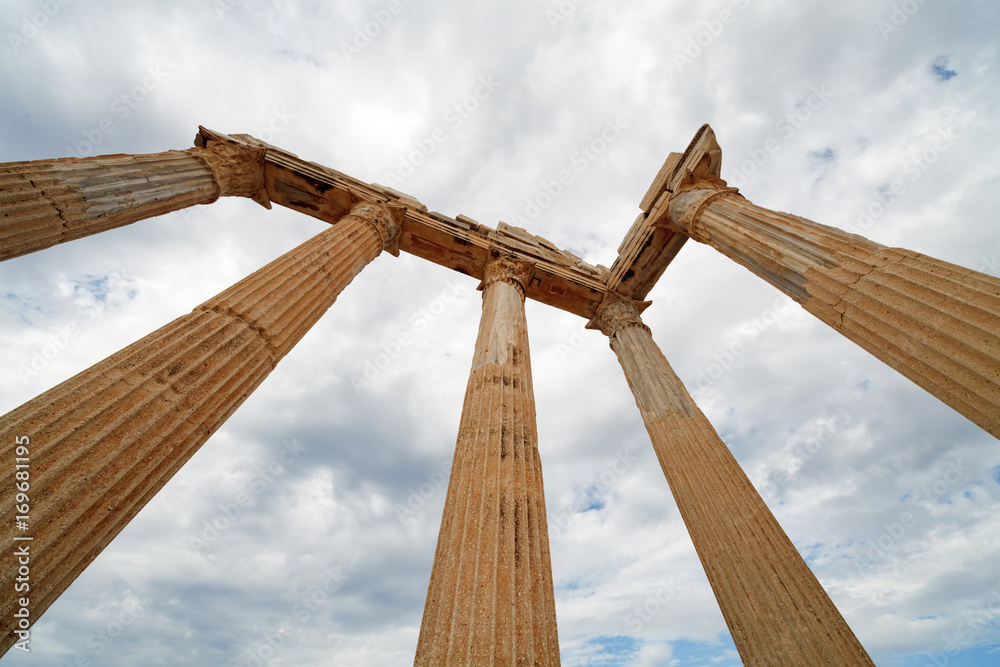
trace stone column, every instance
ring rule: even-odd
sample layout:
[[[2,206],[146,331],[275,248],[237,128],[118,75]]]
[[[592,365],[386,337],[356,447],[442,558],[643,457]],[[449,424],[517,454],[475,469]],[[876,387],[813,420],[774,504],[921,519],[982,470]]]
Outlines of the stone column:
[[[530,267],[502,256],[488,263],[484,280],[483,312],[460,424],[447,495],[414,665],[421,666],[462,665],[559,665],[559,652],[541,468],[539,456],[524,304],[524,288],[530,276]]]
[[[264,151],[215,142],[208,147],[146,155],[114,155],[80,159],[72,158],[0,164],[0,261],[195,205],[212,203],[220,196],[241,196],[252,197],[269,208],[263,173]]]
[[[674,196],[669,205],[670,226],[693,239],[710,245],[781,290],[814,315],[996,437],[1000,437],[1000,279],[904,249],[885,247],[861,237],[799,217],[755,206],[731,189],[695,188]]]
[[[641,413],[659,461],[745,666],[807,665],[812,666],[874,665],[870,658],[727,448],[673,371],[640,318],[636,301],[620,298],[607,298],[589,327],[598,328],[609,336]]]
[[[330,306],[359,271],[398,239],[401,208],[393,211],[380,204],[360,203],[335,225],[167,325],[0,418],[0,459],[10,463],[0,467],[0,524],[6,528],[0,542],[4,555],[13,553],[13,545],[30,547],[30,613],[34,622],[255,389]],[[14,530],[15,443],[30,438],[30,518],[26,530]],[[14,571],[8,561],[0,571],[0,653],[14,644]],[[32,541],[12,541],[12,533]]]

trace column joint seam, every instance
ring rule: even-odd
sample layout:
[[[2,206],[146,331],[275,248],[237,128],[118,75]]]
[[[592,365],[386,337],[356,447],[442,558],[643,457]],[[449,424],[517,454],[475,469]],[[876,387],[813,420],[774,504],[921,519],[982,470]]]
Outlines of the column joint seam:
[[[276,345],[273,342],[272,338],[265,328],[255,322],[248,319],[245,313],[239,312],[231,308],[225,308],[220,304],[210,306],[200,305],[194,311],[211,312],[239,321],[255,332],[263,342],[268,353],[271,358],[272,371],[276,366],[281,357]]]

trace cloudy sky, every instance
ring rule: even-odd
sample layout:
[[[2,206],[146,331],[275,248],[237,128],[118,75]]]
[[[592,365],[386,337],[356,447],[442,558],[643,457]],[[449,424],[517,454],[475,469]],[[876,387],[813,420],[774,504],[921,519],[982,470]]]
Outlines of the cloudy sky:
[[[710,122],[724,151],[722,174],[752,201],[996,275],[1000,274],[999,8],[995,2],[844,0],[840,2],[515,0],[503,3],[255,0],[5,0],[0,7],[0,161],[189,148],[199,124],[227,133],[247,133],[364,180],[389,183],[446,214],[519,224],[594,263],[609,265],[666,153],[683,150],[701,123]],[[367,268],[261,387],[35,625],[31,655],[10,651],[0,665],[412,665],[481,303],[475,281],[414,258],[384,255]],[[809,315],[768,285],[710,248],[689,242],[652,292],[645,319],[661,347],[878,665],[911,667],[1000,664],[1000,449],[996,440]],[[620,368],[604,337],[575,316],[532,302],[527,306],[563,665],[737,665],[741,664],[658,465]],[[326,227],[318,220],[229,198],[0,264],[0,412],[7,411],[165,324]],[[574,180],[551,204],[537,196],[565,169]],[[615,139],[590,158],[580,151],[603,133]],[[231,520],[224,514],[243,493],[254,501]],[[54,339],[62,348],[51,359],[37,356]]]

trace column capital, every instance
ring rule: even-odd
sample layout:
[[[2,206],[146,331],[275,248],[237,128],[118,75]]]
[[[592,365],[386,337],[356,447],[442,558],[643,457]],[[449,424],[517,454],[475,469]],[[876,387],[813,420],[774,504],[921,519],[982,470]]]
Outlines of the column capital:
[[[398,257],[400,252],[399,243],[403,219],[405,215],[406,207],[365,200],[358,200],[347,215],[360,218],[373,227],[380,237],[383,249],[393,255]]]
[[[647,301],[637,301],[612,292],[607,292],[601,305],[594,316],[587,324],[585,328],[599,330],[611,339],[623,328],[631,326],[639,327],[649,332],[649,328],[642,322],[641,313],[652,303]]]
[[[740,199],[744,199],[736,187],[726,187],[723,181],[722,185],[705,180],[692,182],[691,186],[671,196],[667,202],[665,221],[668,228],[703,243],[709,243],[709,236],[700,223],[702,214],[708,205],[721,197],[734,196]]]
[[[530,262],[518,258],[510,253],[493,250],[485,265],[483,281],[480,287],[482,289],[494,282],[505,282],[515,287],[521,295],[523,301],[525,297],[525,288],[529,284],[534,265]]]
[[[203,159],[210,167],[219,190],[218,196],[241,196],[250,198],[268,209],[272,208],[267,189],[264,172],[266,149],[262,147],[254,147],[221,142],[211,142],[206,147],[189,149],[189,151]]]

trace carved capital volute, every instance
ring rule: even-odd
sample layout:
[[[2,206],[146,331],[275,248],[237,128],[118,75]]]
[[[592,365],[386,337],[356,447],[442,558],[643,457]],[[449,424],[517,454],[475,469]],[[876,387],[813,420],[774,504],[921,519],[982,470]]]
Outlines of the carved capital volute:
[[[210,142],[207,147],[190,149],[191,152],[200,157],[209,165],[218,189],[218,196],[239,196],[251,198],[270,210],[271,205],[265,182],[264,167],[266,152],[265,148],[222,142]]]
[[[483,281],[480,288],[484,289],[490,284],[498,281],[510,284],[517,288],[523,299],[525,295],[525,288],[529,283],[534,267],[532,263],[516,258],[513,254],[495,251],[486,262]]]
[[[611,339],[623,328],[635,326],[649,331],[648,327],[642,322],[641,313],[650,303],[627,298],[612,292],[608,292],[594,317],[587,324],[585,328],[599,330]]]
[[[667,226],[675,232],[684,234],[700,242],[709,243],[709,238],[700,225],[701,216],[706,208],[714,201],[721,198],[734,198],[743,199],[737,188],[719,187],[705,180],[695,184],[702,187],[695,187],[684,190],[670,197],[666,207],[667,215],[662,218],[667,221]]]
[[[380,237],[383,249],[396,257],[400,254],[399,243],[403,218],[406,208],[402,206],[396,206],[365,200],[355,203],[348,215],[361,218],[373,227]]]

